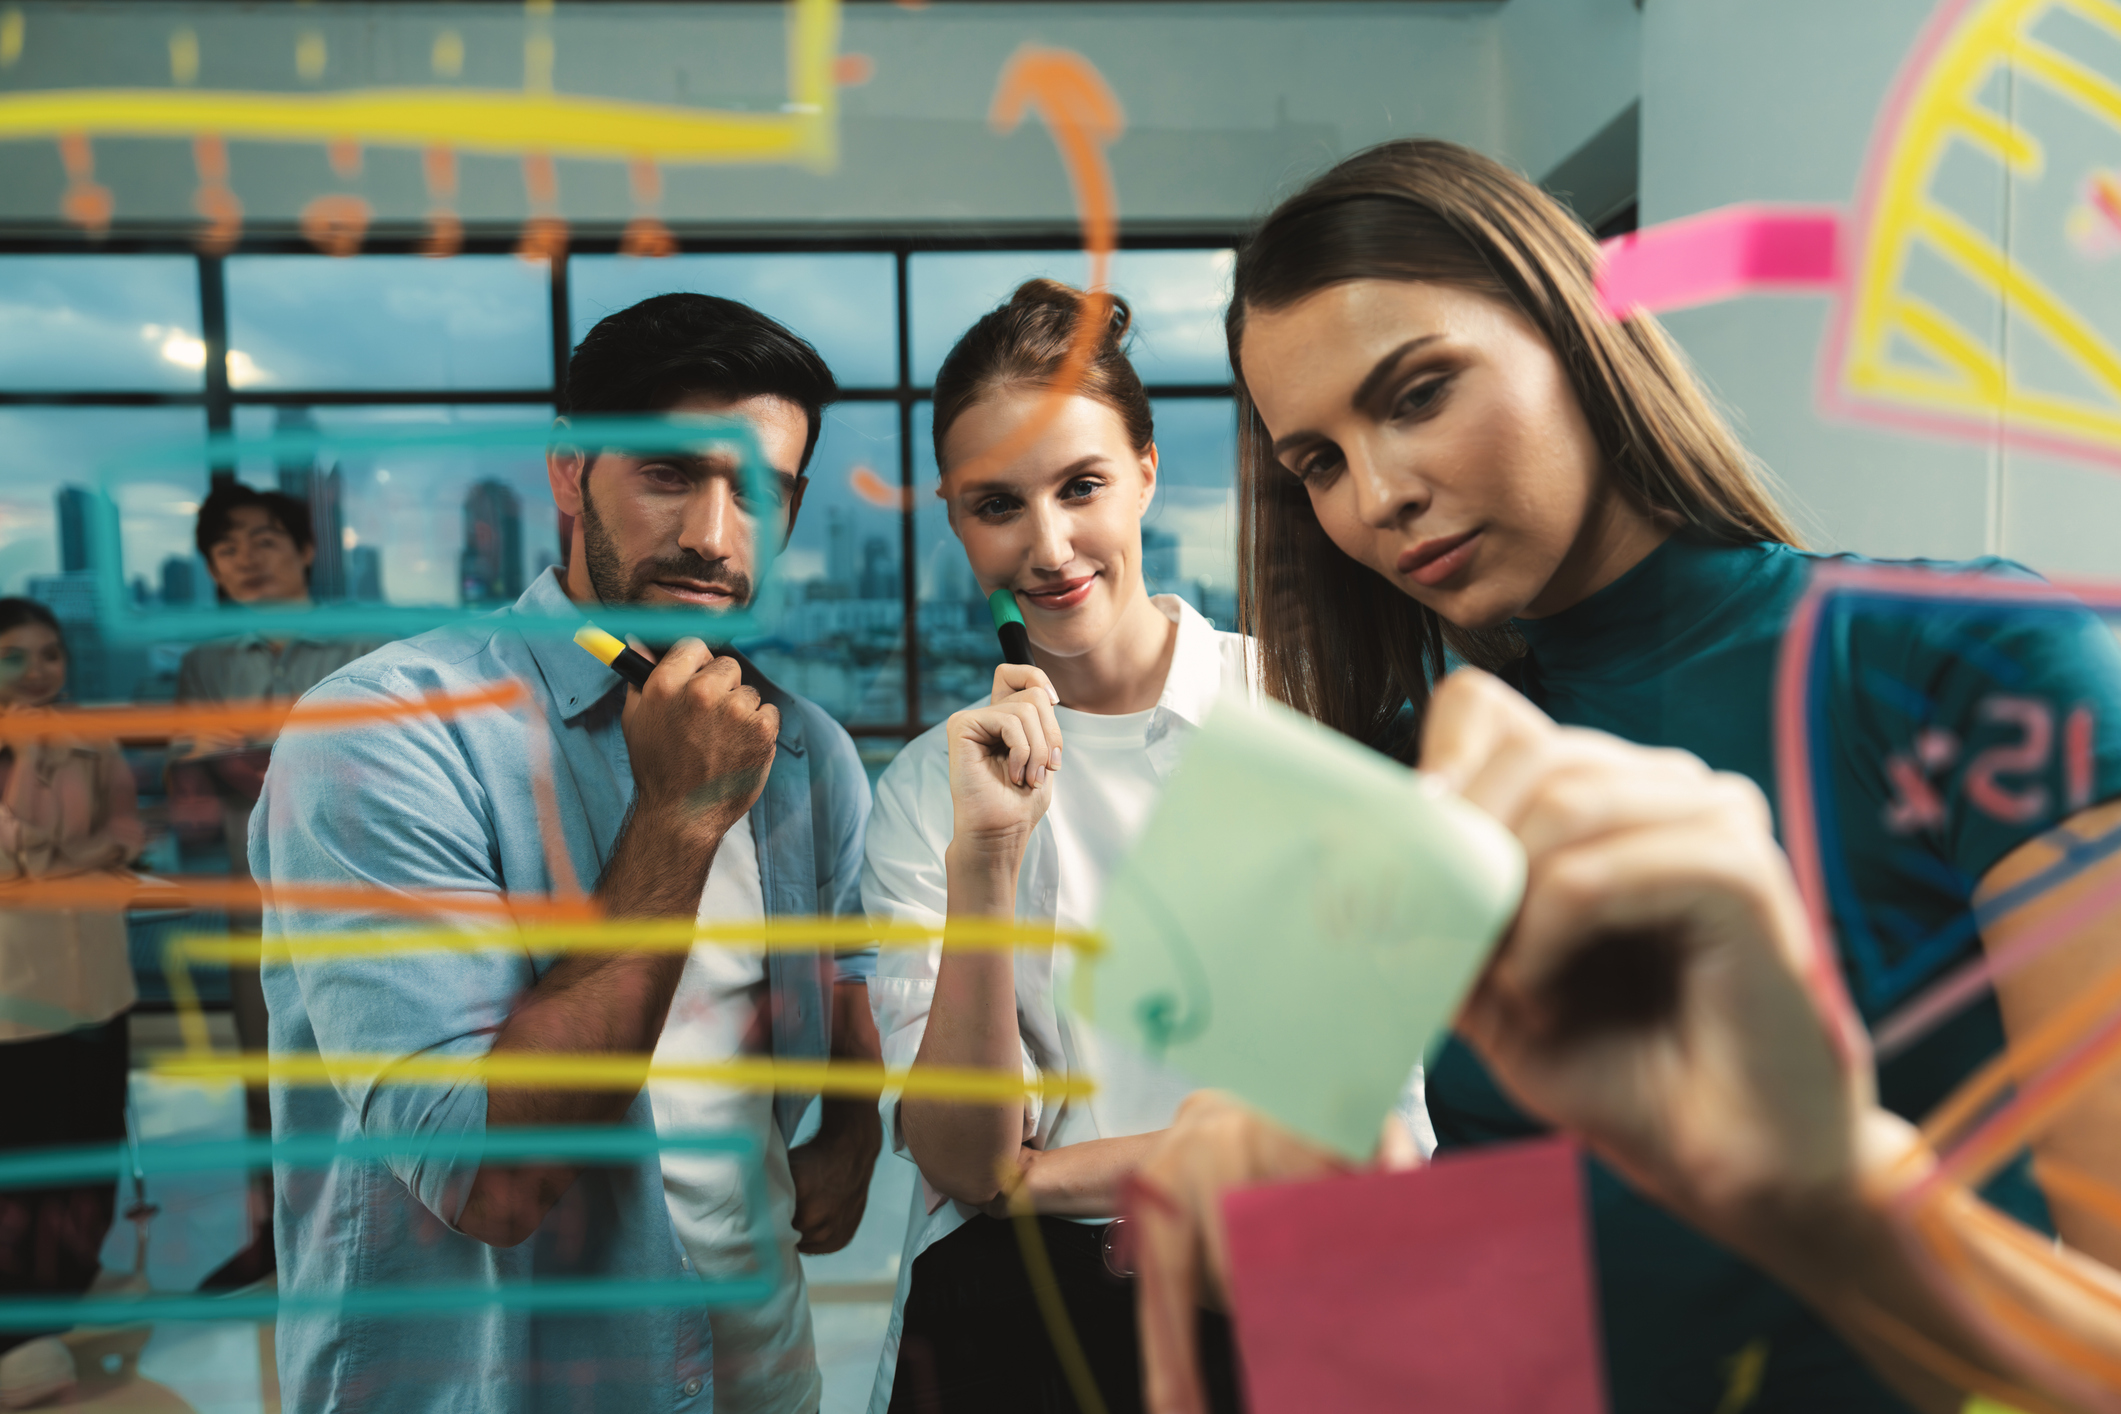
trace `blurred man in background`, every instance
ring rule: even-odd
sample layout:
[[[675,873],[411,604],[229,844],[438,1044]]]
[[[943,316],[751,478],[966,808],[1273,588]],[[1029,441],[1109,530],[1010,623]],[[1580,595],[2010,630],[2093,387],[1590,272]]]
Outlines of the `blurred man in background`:
[[[224,480],[200,506],[195,539],[223,605],[283,608],[311,605],[309,574],[317,556],[309,507],[296,497]],[[231,877],[249,881],[248,830],[272,750],[272,735],[204,732],[172,744],[169,775],[171,818],[181,837],[195,844],[223,833]],[[244,633],[194,647],[180,665],[177,702],[233,705],[263,701],[292,704],[332,671],[370,652],[378,642]],[[252,1242],[204,1280],[202,1290],[223,1290],[248,1286],[275,1271],[269,1172],[253,1174]],[[267,1046],[267,1014],[256,963],[230,967],[231,1002],[238,1039],[246,1052],[263,1052]],[[263,1086],[246,1093],[248,1129],[267,1136],[272,1128]],[[259,926],[256,909],[231,913],[231,930],[254,933]]]

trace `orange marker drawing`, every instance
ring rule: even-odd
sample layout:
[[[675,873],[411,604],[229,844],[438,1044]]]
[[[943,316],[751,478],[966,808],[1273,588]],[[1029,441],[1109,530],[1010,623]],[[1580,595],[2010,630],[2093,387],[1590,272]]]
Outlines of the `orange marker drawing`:
[[[1103,149],[1124,132],[1124,117],[1117,99],[1092,63],[1072,51],[1028,45],[1016,51],[1003,70],[988,120],[997,133],[1013,132],[1030,108],[1036,108],[1054,137],[1069,178],[1084,231],[1091,293],[1081,310],[1067,354],[1051,388],[1027,419],[997,446],[963,464],[971,474],[997,470],[1024,453],[1055,420],[1080,381],[1107,326],[1112,305],[1104,287],[1117,234],[1117,191]]]
[[[872,468],[859,464],[850,471],[848,480],[851,489],[866,502],[882,509],[894,511],[911,508],[912,499],[910,490],[888,484]]]
[[[205,254],[225,254],[234,248],[240,238],[242,228],[243,206],[228,185],[229,164],[225,143],[217,134],[202,134],[193,141],[194,161],[201,185],[194,197],[194,209],[207,222],[195,239],[195,247]]]
[[[299,220],[304,236],[321,251],[336,257],[349,257],[358,253],[373,212],[369,203],[358,197],[347,194],[332,194],[315,198],[303,208]]]
[[[247,735],[306,730],[319,730],[428,715],[445,717],[468,711],[512,707],[528,698],[527,690],[516,680],[508,679],[462,693],[442,693],[396,703],[316,703],[285,710],[270,703],[155,707],[85,708],[0,714],[0,741],[180,737],[206,732],[230,732]]]

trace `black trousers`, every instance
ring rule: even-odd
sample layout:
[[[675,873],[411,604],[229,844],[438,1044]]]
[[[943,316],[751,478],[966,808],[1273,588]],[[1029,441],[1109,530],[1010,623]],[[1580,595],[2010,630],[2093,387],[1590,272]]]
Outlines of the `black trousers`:
[[[105,1023],[55,1036],[0,1043],[0,1152],[124,1141],[129,1029],[126,1013]],[[86,1292],[98,1272],[100,1250],[112,1224],[117,1186],[114,1181],[48,1188],[0,1188],[0,1291],[12,1295],[68,1295]],[[0,1352],[49,1332],[0,1330]]]
[[[914,1261],[889,1409],[892,1414],[1080,1414],[1030,1284],[1014,1222],[979,1216],[928,1248]],[[1140,1414],[1144,1409],[1133,1281],[1112,1276],[1102,1261],[1102,1228],[1044,1216],[1036,1221],[1075,1333],[1109,1414]],[[1201,1311],[1199,1336],[1210,1402],[1215,1414],[1242,1414],[1229,1322],[1217,1313]]]

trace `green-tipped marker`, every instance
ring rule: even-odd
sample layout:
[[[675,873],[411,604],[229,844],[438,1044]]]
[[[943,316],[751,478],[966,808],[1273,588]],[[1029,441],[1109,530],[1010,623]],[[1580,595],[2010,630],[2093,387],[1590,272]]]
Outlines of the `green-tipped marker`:
[[[1005,661],[1016,665],[1033,665],[1033,660],[1026,626],[1015,601],[1013,591],[1006,587],[994,591],[989,597],[988,602]]]

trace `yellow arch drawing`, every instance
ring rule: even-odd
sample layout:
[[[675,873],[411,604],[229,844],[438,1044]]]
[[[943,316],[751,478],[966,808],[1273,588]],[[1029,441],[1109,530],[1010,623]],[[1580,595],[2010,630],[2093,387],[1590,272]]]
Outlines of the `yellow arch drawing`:
[[[1948,151],[1960,144],[1997,162],[2007,176],[2038,177],[2047,157],[2039,139],[1981,102],[1981,95],[1996,73],[2007,71],[2121,130],[2121,76],[2099,72],[2033,34],[2046,16],[2063,10],[2121,40],[2121,2],[2102,0],[1961,0],[1884,120],[1865,215],[1858,227],[1845,321],[1830,347],[1825,391],[1830,400],[1847,394],[1863,409],[1946,431],[2001,432],[2013,441],[2121,459],[2121,347],[1984,231],[1947,206],[1932,189]],[[2095,398],[2019,384],[1993,332],[1976,332],[1904,287],[1917,249],[1939,258],[1977,289],[2003,303],[2013,323],[2037,333],[2098,389]]]

